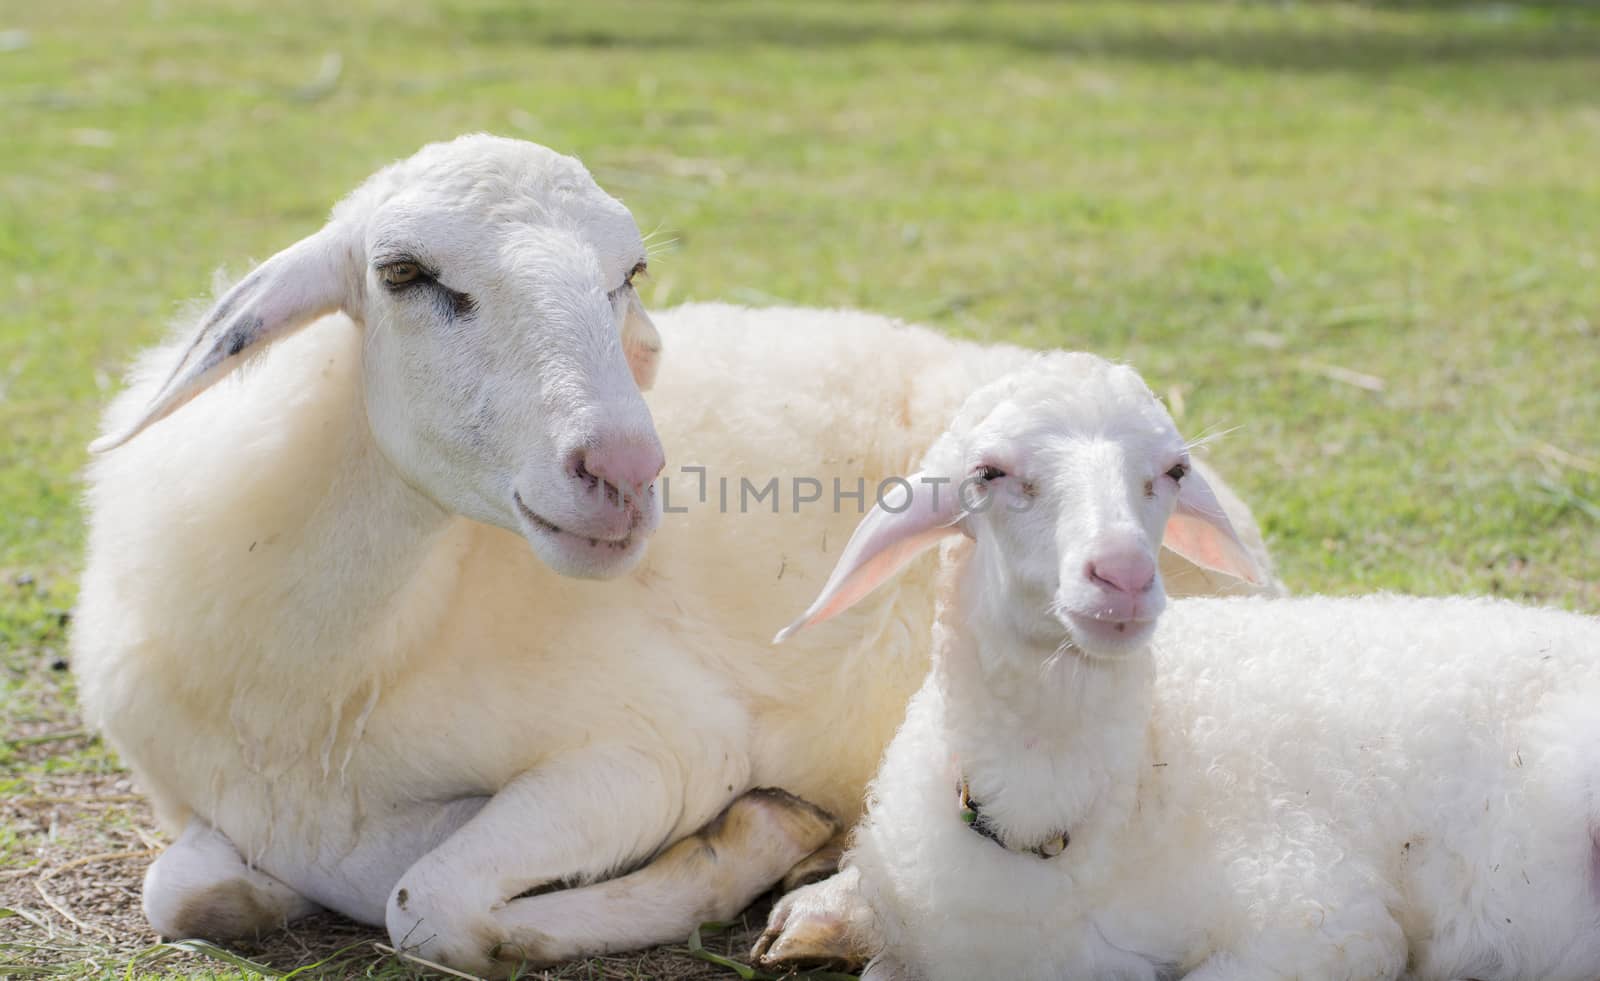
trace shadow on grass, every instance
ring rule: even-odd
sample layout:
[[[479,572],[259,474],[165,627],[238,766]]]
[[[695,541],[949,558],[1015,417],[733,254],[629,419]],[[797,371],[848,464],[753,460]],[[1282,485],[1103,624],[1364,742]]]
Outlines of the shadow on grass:
[[[882,45],[990,45],[1031,53],[1092,56],[1175,63],[1210,61],[1242,67],[1306,71],[1383,71],[1422,65],[1487,61],[1568,59],[1600,62],[1600,5],[1556,2],[1518,5],[1457,0],[1417,0],[1355,8],[1391,10],[1417,16],[1437,13],[1436,23],[1398,27],[1393,19],[1337,18],[1314,12],[1337,6],[1328,2],[1305,4],[1310,16],[1298,16],[1296,5],[1245,7],[1245,14],[1220,23],[1187,16],[1185,0],[1150,0],[1133,7],[1163,8],[1159,26],[1129,24],[1131,17],[1083,17],[1052,3],[1009,4],[1003,13],[986,4],[900,4],[873,2],[851,6],[744,7],[712,2],[655,6],[598,24],[590,17],[580,23],[557,8],[508,3],[460,12],[469,34],[477,41],[602,49],[740,49],[757,46],[803,49]]]

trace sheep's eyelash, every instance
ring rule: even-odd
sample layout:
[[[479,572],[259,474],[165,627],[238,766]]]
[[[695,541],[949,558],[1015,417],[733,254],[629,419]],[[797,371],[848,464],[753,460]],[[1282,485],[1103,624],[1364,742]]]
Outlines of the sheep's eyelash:
[[[384,269],[395,265],[406,264],[415,266],[419,272],[417,278],[409,282],[389,287],[391,289],[403,289],[427,283],[439,283],[439,274],[435,267],[413,256],[401,253],[373,259],[372,268],[381,278]]]
[[[416,265],[423,274],[431,278],[437,276],[437,270],[434,265],[421,259],[417,253],[402,249],[393,249],[375,254],[371,260],[371,265],[374,270],[380,270],[388,266],[404,263]]]
[[[648,259],[639,259],[626,275],[622,284],[606,293],[608,300],[613,300],[625,290],[633,286],[635,277],[648,274]]]

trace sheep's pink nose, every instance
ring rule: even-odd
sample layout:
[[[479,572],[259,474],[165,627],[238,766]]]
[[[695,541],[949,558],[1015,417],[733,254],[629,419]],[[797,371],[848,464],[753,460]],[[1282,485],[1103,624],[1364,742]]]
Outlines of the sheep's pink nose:
[[[1085,570],[1086,577],[1094,584],[1104,589],[1131,594],[1139,594],[1149,590],[1153,585],[1156,573],[1156,563],[1145,551],[1129,549],[1105,553],[1092,560]]]
[[[618,437],[598,440],[592,447],[584,451],[575,471],[579,478],[597,478],[605,484],[624,491],[629,498],[641,492],[660,474],[665,465],[664,453],[658,440],[651,434],[645,437]]]

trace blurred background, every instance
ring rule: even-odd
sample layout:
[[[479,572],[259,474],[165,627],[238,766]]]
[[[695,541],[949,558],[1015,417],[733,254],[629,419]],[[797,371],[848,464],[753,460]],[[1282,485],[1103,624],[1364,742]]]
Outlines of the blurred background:
[[[574,153],[671,248],[653,262],[644,299],[657,308],[692,299],[861,307],[922,321],[964,336],[1098,351],[1140,367],[1189,434],[1230,429],[1211,456],[1255,510],[1294,591],[1492,592],[1600,612],[1600,12],[1592,3],[1085,2],[507,2],[0,0],[0,634],[8,747],[0,750],[0,779],[28,791],[47,775],[118,772],[92,739],[40,739],[75,727],[64,655],[81,546],[78,475],[96,417],[132,352],[161,335],[183,301],[206,292],[219,266],[236,273],[317,227],[334,201],[377,167],[430,141],[482,129]],[[0,863],[32,861],[35,827],[19,818],[0,830]]]

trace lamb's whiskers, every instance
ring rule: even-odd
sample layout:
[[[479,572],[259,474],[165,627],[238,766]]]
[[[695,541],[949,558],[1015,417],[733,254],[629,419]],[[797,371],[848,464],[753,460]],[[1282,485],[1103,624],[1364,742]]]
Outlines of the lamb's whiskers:
[[[1185,442],[1184,447],[1186,451],[1197,449],[1208,446],[1212,443],[1240,430],[1243,426],[1234,426],[1225,429],[1215,430],[1209,428]]]

